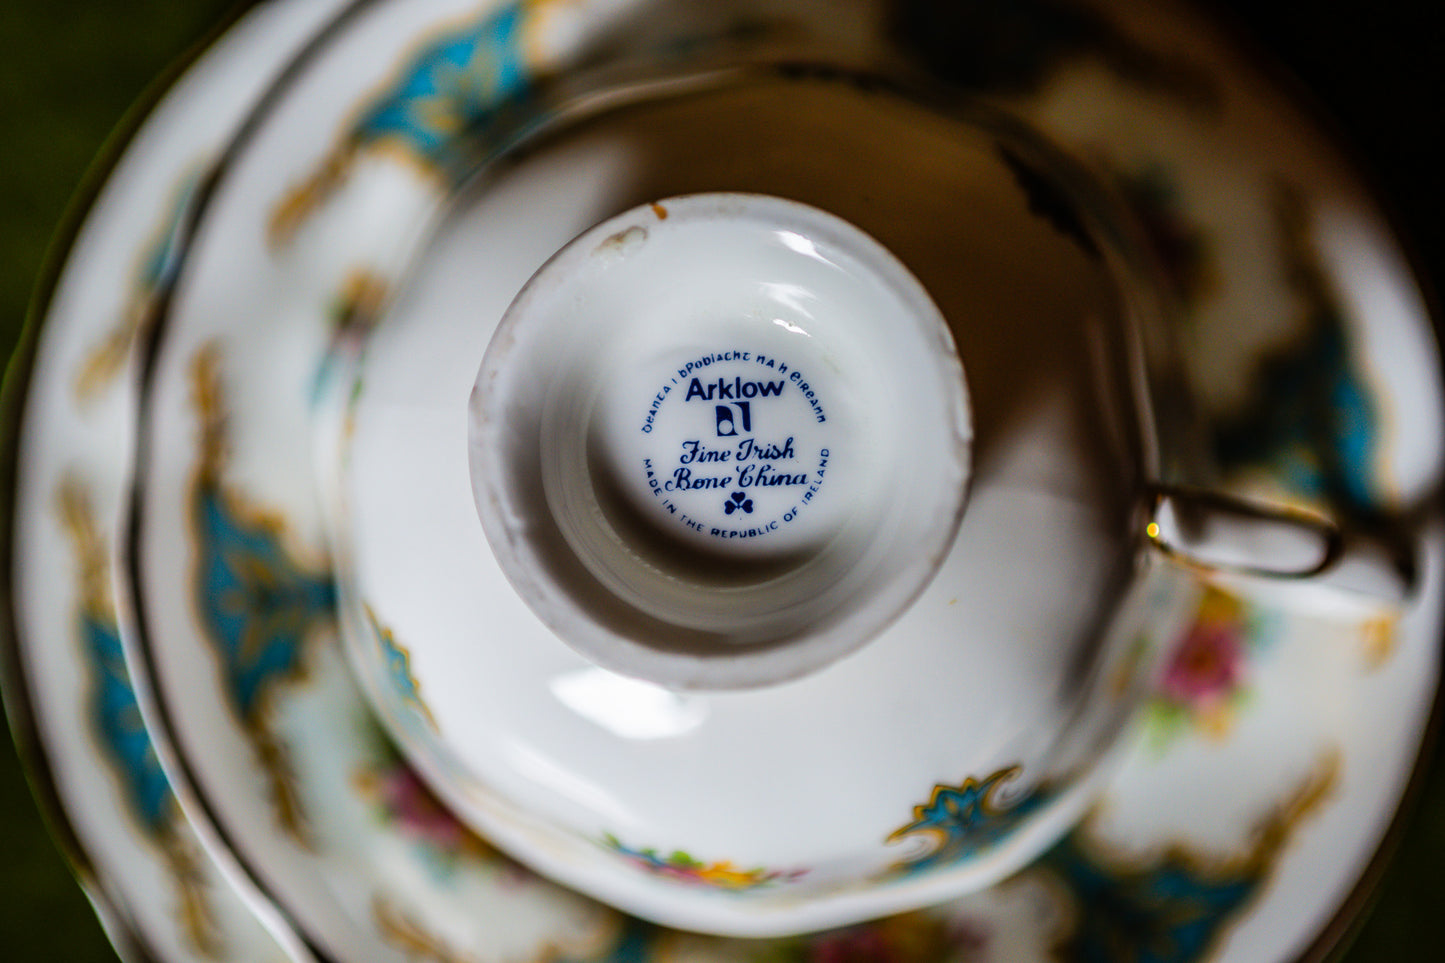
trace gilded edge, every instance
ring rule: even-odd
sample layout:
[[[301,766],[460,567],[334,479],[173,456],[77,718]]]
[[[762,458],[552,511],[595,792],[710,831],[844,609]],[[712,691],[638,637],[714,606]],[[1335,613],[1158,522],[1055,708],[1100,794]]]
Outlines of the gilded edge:
[[[326,566],[304,567],[287,548],[285,521],[275,514],[257,509],[223,482],[228,452],[227,426],[218,347],[213,342],[197,352],[192,365],[193,400],[200,422],[199,458],[190,504],[195,559],[193,590],[198,618],[219,665],[223,693],[244,731],[266,776],[278,824],[299,843],[308,844],[305,812],[292,770],[288,748],[276,734],[271,719],[277,692],[305,678],[307,643],[334,623],[335,589]]]
[[[72,544],[78,568],[79,606],[75,629],[81,645],[81,663],[90,672],[90,692],[86,706],[91,733],[116,782],[121,808],[163,858],[175,889],[177,922],[184,944],[203,958],[218,959],[223,955],[221,938],[199,858],[185,829],[186,825],[143,720],[123,652],[110,579],[107,545],[96,524],[89,496],[79,479],[68,477],[61,481],[56,500],[58,514]]]

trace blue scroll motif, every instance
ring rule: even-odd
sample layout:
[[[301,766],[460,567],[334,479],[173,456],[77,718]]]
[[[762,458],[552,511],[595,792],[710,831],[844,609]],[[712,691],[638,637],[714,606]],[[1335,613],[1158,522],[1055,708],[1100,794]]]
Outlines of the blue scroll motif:
[[[1051,958],[1061,963],[1200,963],[1259,893],[1267,877],[1272,860],[1250,860],[1241,866],[1210,871],[1184,850],[1174,850],[1159,860],[1124,869],[1094,854],[1076,832],[1055,846],[1030,873],[1047,872],[1064,885],[1057,892],[1073,905],[1074,930],[1052,949]],[[946,911],[907,914],[816,934],[747,944],[739,958],[756,963],[810,963],[814,961],[924,963],[953,958],[987,958],[993,930],[984,919],[950,918]],[[645,963],[662,957],[667,930],[629,918],[610,949],[584,963]]]
[[[100,753],[116,780],[123,807],[164,860],[178,897],[177,920],[186,943],[202,957],[217,958],[222,951],[204,878],[189,838],[184,831],[184,818],[145,724],[125,657],[111,592],[106,547],[91,514],[89,499],[80,483],[72,479],[62,484],[57,501],[62,520],[73,542],[80,569],[80,602],[76,623],[84,665],[90,670],[91,688],[85,707]]]
[[[115,621],[86,610],[80,617],[80,634],[94,674],[95,685],[91,699],[92,721],[121,785],[128,809],[151,839],[162,839],[170,833],[177,810],[172,789],[161,767],[148,731],[145,727],[123,654],[121,639]]]
[[[1160,858],[1135,864],[1098,854],[1077,830],[1059,843],[1025,874],[1047,874],[1062,885],[1052,890],[1072,905],[1073,930],[1051,949],[1057,963],[1200,963],[1261,891],[1278,852],[1273,842],[1237,865],[1210,868],[1203,859],[1177,848]],[[816,960],[862,961],[887,960],[897,963],[930,963],[962,953],[962,958],[986,957],[993,930],[985,919],[950,918],[947,910],[894,917],[811,935],[749,944],[738,957],[756,963],[811,963]],[[667,930],[629,918],[610,949],[585,963],[644,963],[661,957]]]
[[[302,805],[291,775],[288,750],[271,729],[270,712],[275,692],[304,675],[306,643],[335,621],[336,590],[330,571],[324,565],[311,572],[293,559],[284,544],[284,525],[278,517],[256,510],[226,486],[223,480],[226,444],[224,405],[218,372],[219,354],[213,345],[197,354],[192,372],[202,428],[200,464],[192,497],[191,512],[196,563],[193,588],[197,611],[207,639],[220,663],[223,691],[244,728],[268,778],[279,824],[299,841],[306,842]]]
[[[1056,845],[1044,860],[1045,866],[1066,880],[1074,900],[1081,908],[1075,930],[1062,957],[1074,963],[1192,963],[1203,958],[1226,927],[1259,891],[1264,877],[1255,867],[1213,875],[1200,870],[1182,852],[1171,852],[1156,864],[1134,870],[1121,871],[1108,867],[1087,853],[1074,833]]]
[[[1358,376],[1339,316],[1323,308],[1312,319],[1310,332],[1301,340],[1261,363],[1256,376],[1255,393],[1245,412],[1221,427],[1215,443],[1222,462],[1233,467],[1264,464],[1279,472],[1298,494],[1353,508],[1369,508],[1376,500],[1373,481],[1374,454],[1379,444],[1375,402]]]
[[[79,570],[79,603],[76,623],[86,665],[91,670],[92,688],[86,704],[91,726],[106,757],[119,782],[126,807],[144,833],[154,841],[169,838],[179,811],[172,789],[162,769],[150,735],[146,728],[125,658],[112,595],[106,546],[92,515],[88,495],[78,479],[66,479],[59,489],[57,501],[60,517],[74,548]]]
[[[1282,233],[1284,278],[1302,305],[1300,337],[1261,360],[1254,373],[1249,398],[1238,413],[1218,427],[1215,437],[1215,452],[1226,469],[1261,466],[1279,475],[1298,495],[1366,513],[1378,509],[1380,498],[1376,477],[1377,454],[1381,446],[1378,406],[1348,339],[1349,319],[1330,285],[1308,232],[1308,210],[1297,190],[1281,184],[1275,192],[1275,212]]]
[[[1175,845],[1157,857],[1141,860],[1104,853],[1089,838],[1088,824],[1069,833],[1029,871],[1050,874],[1065,887],[1077,909],[1074,931],[1055,951],[1057,958],[1070,963],[1194,963],[1208,958],[1217,943],[1260,894],[1299,824],[1329,799],[1338,782],[1339,757],[1331,754],[1323,759],[1290,797],[1274,808],[1256,828],[1249,851],[1229,860],[1212,859]]]
[[[524,16],[520,5],[510,5],[492,16],[428,45],[410,64],[395,83],[363,111],[349,136],[350,149],[357,150],[387,140],[399,141],[412,153],[438,169],[447,168],[449,147],[458,136],[485,126],[500,103],[526,89],[529,79],[521,39]]]
[[[996,797],[1001,787],[1019,775],[1020,767],[1014,766],[994,773],[982,780],[966,779],[959,787],[936,785],[928,803],[914,808],[914,821],[895,831],[889,838],[890,842],[917,834],[930,835],[935,841],[933,847],[922,856],[902,862],[892,872],[909,875],[940,867],[952,865],[992,848],[1012,834],[1019,825],[1049,802],[1054,796],[1045,788],[1037,788],[1017,799],[1002,804]]]
[[[201,559],[196,589],[200,608],[218,654],[222,657],[228,694],[241,718],[252,721],[263,709],[268,688],[280,679],[291,678],[301,673],[303,643],[314,627],[331,619],[335,600],[335,588],[329,576],[309,574],[291,559],[281,544],[278,530],[266,519],[246,518],[242,509],[217,486],[203,483],[197,492],[194,506]]]
[[[272,241],[283,241],[339,187],[357,155],[370,150],[393,149],[450,185],[462,180],[486,152],[486,134],[500,110],[525,96],[533,80],[526,60],[524,38],[528,4],[513,3],[473,24],[448,33],[428,43],[406,63],[387,86],[358,110],[355,119],[318,169],[276,203],[269,222]]]

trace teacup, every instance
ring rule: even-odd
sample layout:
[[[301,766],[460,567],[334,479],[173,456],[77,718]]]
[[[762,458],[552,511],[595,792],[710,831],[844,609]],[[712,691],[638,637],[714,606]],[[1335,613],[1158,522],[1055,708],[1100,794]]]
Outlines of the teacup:
[[[1005,117],[844,72],[787,68],[644,90],[559,113],[482,180],[458,196],[343,389],[328,456],[346,646],[381,719],[442,797],[490,840],[541,872],[636,914],[682,928],[755,936],[812,930],[911,908],[994,883],[1027,863],[1080,817],[1201,587],[1200,567],[1315,580],[1339,560],[1340,529],[1330,520],[1163,481],[1193,450],[1170,380],[1169,306],[1127,213],[1087,172]],[[754,150],[728,164],[710,156],[708,137]]]

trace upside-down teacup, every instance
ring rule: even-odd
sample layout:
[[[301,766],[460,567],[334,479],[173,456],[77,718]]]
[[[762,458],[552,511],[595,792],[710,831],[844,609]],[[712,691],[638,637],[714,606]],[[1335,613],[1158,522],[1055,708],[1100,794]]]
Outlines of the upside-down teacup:
[[[339,388],[321,437],[348,652],[383,721],[442,797],[488,838],[545,874],[639,915],[686,928],[753,936],[808,930],[915,907],[994,882],[1025,864],[1082,815],[1135,708],[1201,588],[1200,568],[1319,582],[1340,567],[1340,528],[1325,517],[1188,486],[1198,451],[1171,367],[1169,304],[1127,212],[1080,166],[1013,121],[970,102],[869,72],[756,64],[661,82],[635,81],[552,109],[454,197]]]

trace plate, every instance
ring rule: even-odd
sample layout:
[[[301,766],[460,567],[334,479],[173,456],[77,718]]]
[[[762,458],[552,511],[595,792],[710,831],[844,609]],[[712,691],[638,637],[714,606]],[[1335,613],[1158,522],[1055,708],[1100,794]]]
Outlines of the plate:
[[[706,940],[642,925],[533,878],[463,831],[424,791],[375,729],[329,637],[330,586],[318,531],[303,421],[338,306],[351,316],[367,308],[365,285],[319,288],[306,310],[283,317],[244,309],[234,278],[266,280],[273,206],[244,203],[249,196],[291,197],[334,157],[335,132],[274,127],[252,136],[250,151],[281,130],[297,156],[280,165],[241,158],[213,197],[186,269],[151,369],[133,566],[139,609],[126,637],[141,679],[155,683],[154,729],[177,742],[182,801],[197,827],[214,826],[243,871],[290,913],[303,938],[334,958],[579,959],[738,959],[895,949],[913,959],[1070,956],[1121,938],[1129,945],[1171,948],[1167,959],[1286,959],[1305,948],[1351,890],[1387,826],[1413,764],[1438,677],[1439,535],[1429,533],[1421,596],[1406,612],[1320,611],[1308,600],[1237,584],[1214,585],[1180,651],[1186,653],[1145,715],[1124,766],[1093,819],[1036,867],[1002,888],[935,910],[824,936],[767,945]],[[1148,215],[1189,306],[1194,379],[1219,424],[1249,408],[1256,373],[1322,372],[1347,395],[1398,413],[1394,421],[1366,418],[1361,438],[1286,413],[1269,446],[1230,454],[1235,484],[1308,502],[1324,494],[1384,505],[1432,482],[1435,452],[1439,411],[1433,347],[1415,289],[1375,211],[1329,146],[1216,35],[1183,12],[1115,7],[1108,18],[1063,17],[1085,39],[1037,90],[1000,98],[1111,167]],[[471,4],[442,26],[432,5],[367,5],[327,40],[372,54],[356,60],[317,56],[315,69],[371,69],[308,87],[303,77],[278,101],[297,117],[340,114],[363,103],[352,90],[389,90],[449,38],[479,33]],[[1297,458],[1299,430],[1350,438],[1323,463]],[[706,880],[709,867],[653,853],[668,870]],[[227,285],[207,284],[203,261],[225,254]],[[123,473],[100,446],[87,478]],[[1347,293],[1343,307],[1308,282],[1323,275]],[[941,786],[934,803],[965,796],[968,786]],[[100,326],[72,325],[80,342],[101,337]],[[1366,373],[1385,364],[1400,376],[1383,384]],[[1165,54],[1171,37],[1188,35],[1188,52]],[[1162,72],[1142,84],[1140,63]]]
[[[48,814],[66,845],[85,890],[116,948],[133,959],[306,960],[307,953],[267,899],[237,871],[234,860],[211,834],[185,821],[177,789],[161,770],[158,746],[140,720],[134,682],[125,664],[119,629],[121,599],[111,578],[134,437],[136,394],[128,375],[131,340],[146,320],[147,301],[170,267],[174,232],[211,160],[268,82],[339,3],[267,6],[240,17],[155,107],[107,178],[72,246],[69,265],[49,296],[48,313],[33,350],[23,408],[11,394],[18,452],[14,485],[11,630],[18,643],[5,691],[7,707],[31,760],[37,790],[61,807]],[[15,393],[26,372],[12,369],[8,390]]]

